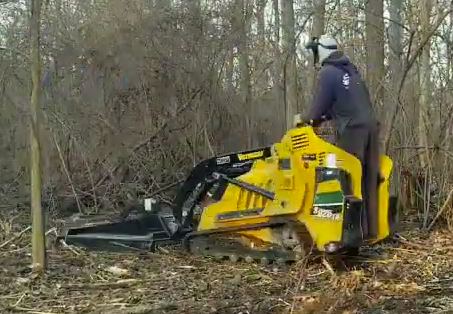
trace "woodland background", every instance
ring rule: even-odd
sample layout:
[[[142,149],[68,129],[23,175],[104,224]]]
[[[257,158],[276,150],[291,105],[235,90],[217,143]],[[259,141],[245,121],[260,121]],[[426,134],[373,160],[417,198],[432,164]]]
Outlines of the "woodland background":
[[[453,221],[452,129],[453,97],[453,1],[441,0],[279,0],[127,0],[0,0],[0,307],[0,313],[148,314],[152,313],[293,314],[324,313],[329,314],[452,313]],[[177,185],[197,162],[214,155],[278,142],[296,114],[305,112],[315,89],[316,76],[310,54],[302,46],[309,35],[334,34],[367,80],[381,124],[382,152],[387,152],[394,161],[393,192],[399,194],[404,222],[398,236],[371,248],[376,258],[308,258],[289,266],[222,263],[169,248],[156,253],[113,254],[92,252],[55,242],[53,223],[68,212],[116,211],[139,198],[157,196],[170,199]],[[41,223],[39,160],[30,125],[39,126],[42,158],[43,207],[50,215],[44,230]],[[39,75],[38,40],[39,20],[42,24],[41,39],[42,71]],[[30,227],[30,206],[33,213]]]
[[[335,36],[366,78],[381,122],[382,150],[388,152],[395,162],[394,186],[401,199],[404,213],[415,213],[421,227],[428,228],[436,221],[450,224],[453,175],[451,171],[453,72],[453,2],[445,0],[391,0],[385,1],[327,0],[188,0],[184,1],[152,0],[48,0],[43,3],[41,43],[43,64],[42,126],[41,130],[45,209],[50,211],[113,210],[126,201],[159,194],[176,185],[198,161],[216,154],[270,144],[280,139],[295,113],[305,111],[314,92],[316,75],[308,52],[303,45],[308,36],[328,33]],[[0,6],[2,19],[0,31],[0,170],[2,207],[29,208],[29,105],[31,85],[29,59],[28,2],[2,0]]]

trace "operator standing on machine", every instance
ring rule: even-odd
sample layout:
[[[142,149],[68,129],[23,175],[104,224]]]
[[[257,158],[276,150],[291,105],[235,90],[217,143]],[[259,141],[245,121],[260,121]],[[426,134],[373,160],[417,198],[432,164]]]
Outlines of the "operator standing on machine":
[[[349,153],[356,156],[361,162],[363,171],[362,178],[362,192],[364,200],[366,200],[365,221],[362,225],[364,236],[368,238],[377,238],[378,219],[377,208],[377,196],[379,165],[378,123],[373,111],[369,92],[358,70],[350,60],[338,47],[337,41],[329,36],[324,35],[319,38],[314,37],[306,44],[306,48],[311,50],[313,54],[315,67],[320,62],[321,67],[318,82],[318,88],[304,121],[315,127],[319,125],[324,117],[328,120],[333,120],[337,129],[337,146]]]

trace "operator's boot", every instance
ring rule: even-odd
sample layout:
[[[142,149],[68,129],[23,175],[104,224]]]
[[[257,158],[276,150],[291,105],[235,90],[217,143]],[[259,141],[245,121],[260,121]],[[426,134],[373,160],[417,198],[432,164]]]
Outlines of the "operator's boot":
[[[367,225],[363,223],[363,219],[366,212],[363,207],[364,202],[360,200],[351,200],[345,213],[344,220],[344,226],[345,228],[343,234],[343,245],[350,247],[357,247],[361,246],[364,238],[364,233],[363,227],[367,228]]]

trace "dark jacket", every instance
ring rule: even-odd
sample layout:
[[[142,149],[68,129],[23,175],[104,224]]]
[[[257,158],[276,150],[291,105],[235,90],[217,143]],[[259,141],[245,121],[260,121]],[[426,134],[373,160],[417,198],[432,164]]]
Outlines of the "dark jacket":
[[[314,97],[308,113],[307,120],[311,120],[318,121],[323,115],[329,120],[334,120],[339,133],[342,133],[346,127],[359,126],[366,127],[370,125],[376,125],[377,121],[374,114],[370,97],[369,92],[360,74],[357,69],[351,62],[348,57],[341,52],[337,51],[324,61],[320,70],[317,93]]]

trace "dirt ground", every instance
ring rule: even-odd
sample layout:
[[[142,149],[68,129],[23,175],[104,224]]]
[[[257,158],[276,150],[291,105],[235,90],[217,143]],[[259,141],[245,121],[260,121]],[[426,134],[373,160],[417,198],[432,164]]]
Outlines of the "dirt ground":
[[[337,259],[326,262],[315,259],[284,267],[237,264],[190,256],[178,251],[167,251],[156,254],[146,253],[138,255],[85,252],[77,248],[50,248],[48,254],[48,269],[44,277],[33,277],[30,271],[31,257],[30,230],[15,220],[4,218],[0,224],[0,313],[34,313],[38,314],[59,313],[131,314],[192,313],[196,314],[209,313],[253,314],[270,313],[340,313],[344,314],[361,313],[453,313],[453,235],[446,232],[434,232],[426,236],[415,230],[402,232],[399,244],[383,245],[378,248],[381,257],[356,260]]]

